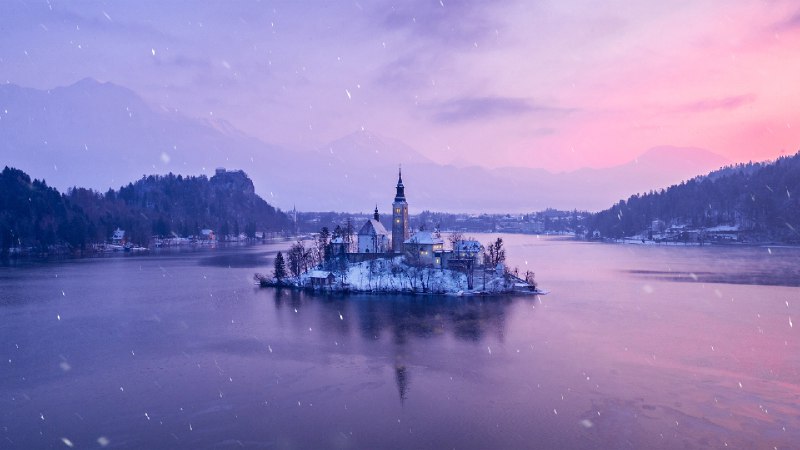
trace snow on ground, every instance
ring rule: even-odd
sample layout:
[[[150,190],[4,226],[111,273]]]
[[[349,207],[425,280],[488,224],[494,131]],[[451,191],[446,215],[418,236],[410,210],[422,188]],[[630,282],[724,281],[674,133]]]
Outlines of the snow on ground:
[[[447,269],[438,269],[430,267],[415,267],[404,264],[401,257],[396,257],[392,259],[378,259],[348,264],[344,270],[331,270],[335,278],[334,289],[345,287],[357,291],[384,291],[389,292],[408,291],[442,293],[456,293],[467,290],[467,279],[465,274]],[[302,287],[310,284],[310,273],[300,276],[298,282]]]

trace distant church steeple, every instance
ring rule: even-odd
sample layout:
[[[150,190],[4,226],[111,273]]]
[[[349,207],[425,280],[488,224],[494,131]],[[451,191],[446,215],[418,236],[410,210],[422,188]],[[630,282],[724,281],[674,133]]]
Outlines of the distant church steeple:
[[[396,253],[403,253],[403,242],[409,238],[408,204],[405,197],[401,168],[399,168],[398,176],[398,180],[396,188],[396,195],[392,207],[392,250]]]
[[[401,168],[399,168],[398,176],[398,180],[396,188],[396,193],[395,202],[405,201],[404,189],[404,185],[403,185]]]

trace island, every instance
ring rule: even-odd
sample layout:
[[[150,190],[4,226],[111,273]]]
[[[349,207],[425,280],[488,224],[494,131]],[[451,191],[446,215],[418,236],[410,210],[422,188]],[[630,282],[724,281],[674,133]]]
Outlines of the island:
[[[382,293],[399,293],[443,295],[547,294],[538,288],[531,270],[521,274],[518,269],[509,269],[505,264],[505,253],[502,237],[484,246],[476,240],[455,232],[446,234],[449,248],[445,248],[445,239],[439,230],[419,230],[413,233],[409,229],[408,203],[400,169],[392,208],[391,233],[383,224],[376,204],[373,216],[362,225],[357,234],[350,220],[331,231],[325,227],[311,239],[299,240],[291,246],[285,258],[280,251],[276,256],[272,275],[255,274],[255,280],[261,287],[284,287],[323,292]]]

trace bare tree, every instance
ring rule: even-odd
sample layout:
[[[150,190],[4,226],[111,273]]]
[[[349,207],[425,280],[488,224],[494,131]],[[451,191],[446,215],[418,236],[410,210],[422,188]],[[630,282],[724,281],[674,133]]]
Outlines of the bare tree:
[[[458,243],[463,240],[463,233],[462,233],[458,231],[455,231],[450,233],[448,240],[451,245],[451,249],[453,250],[454,254],[457,250]]]
[[[291,246],[288,255],[289,269],[293,276],[297,277],[308,270],[308,266],[310,254],[309,250],[307,249],[302,241],[299,240]]]
[[[343,240],[346,245],[347,252],[353,252],[353,235],[355,231],[351,218],[348,217],[343,228]]]
[[[329,244],[331,237],[331,233],[327,227],[323,227],[317,237],[316,242],[316,250],[317,254],[315,263],[324,263],[328,261],[330,257],[330,249]]]
[[[503,240],[499,236],[495,242],[490,242],[487,247],[487,252],[485,255],[485,260],[487,264],[494,268],[505,261],[505,251],[503,247]]]
[[[482,246],[473,238],[464,238],[462,233],[458,232],[453,232],[449,237],[453,252],[453,258],[450,263],[461,270],[467,275],[467,289],[473,289],[474,285],[474,270],[479,261],[477,259],[482,255]]]
[[[535,289],[536,287],[535,276],[534,272],[528,270],[525,274],[525,282],[527,283]]]

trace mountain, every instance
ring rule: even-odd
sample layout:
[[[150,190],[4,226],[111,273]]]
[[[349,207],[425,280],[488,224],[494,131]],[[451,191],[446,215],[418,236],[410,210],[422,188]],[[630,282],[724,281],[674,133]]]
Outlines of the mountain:
[[[69,86],[44,91],[8,84],[0,86],[0,160],[42,177],[51,185],[64,190],[73,186],[84,186],[104,191],[140,178],[145,174],[212,174],[216,167],[243,169],[250,173],[255,189],[274,205],[310,211],[371,211],[375,206],[388,211],[399,163],[402,167],[412,211],[431,210],[470,212],[526,212],[547,208],[599,210],[631,193],[661,188],[723,165],[728,161],[710,152],[697,148],[660,147],[649,150],[631,163],[604,169],[587,169],[555,174],[541,169],[517,167],[496,168],[441,166],[406,144],[368,131],[357,131],[311,151],[287,149],[252,138],[223,120],[189,118],[176,111],[151,107],[132,91],[114,84],[85,79]]]
[[[216,167],[250,168],[259,159],[277,161],[286,152],[240,133],[224,122],[188,118],[176,112],[152,108],[131,90],[109,83],[102,83],[87,78],[69,86],[45,91],[21,87],[9,84],[0,86],[0,159],[21,169],[41,176],[51,185],[65,189],[72,186],[86,186],[101,190],[116,187],[147,174],[164,174],[171,171],[187,174],[212,173]]]
[[[250,179],[243,171],[227,171],[220,169],[210,178],[205,176],[155,175],[144,177],[117,190],[110,190],[103,195],[86,189],[72,189],[67,195],[70,201],[84,209],[98,231],[96,239],[103,240],[117,227],[125,228],[136,242],[146,243],[152,235],[169,236],[172,232],[183,236],[199,234],[199,229],[210,228],[221,236],[244,233],[251,237],[258,231],[282,231],[291,229],[288,217],[258,196]]]
[[[574,199],[577,209],[597,210],[603,208],[611,202],[627,197],[632,193],[643,193],[656,189],[660,189],[718,168],[730,163],[726,158],[703,149],[691,147],[660,146],[649,149],[634,160],[628,163],[603,169],[583,169],[563,174],[564,183],[582,194],[580,199]]]
[[[667,189],[642,195],[634,195],[593,216],[590,222],[590,229],[600,231],[601,235],[608,237],[620,237],[634,235],[648,229],[654,220],[662,220],[668,224],[687,225],[694,228],[724,226],[733,226],[745,232],[747,238],[761,242],[776,241],[796,243],[800,242],[800,151],[793,156],[780,158],[771,163],[751,163],[727,167],[672,186]]]

